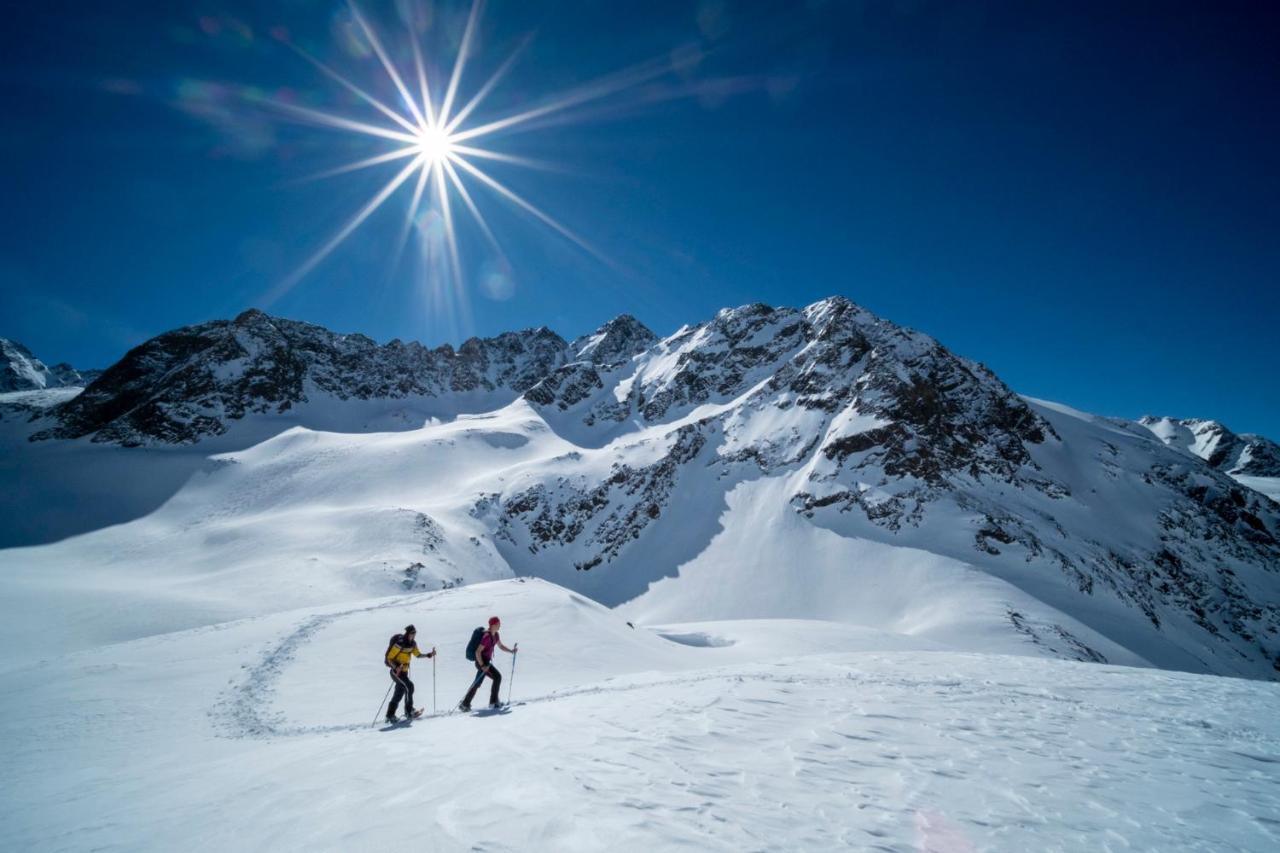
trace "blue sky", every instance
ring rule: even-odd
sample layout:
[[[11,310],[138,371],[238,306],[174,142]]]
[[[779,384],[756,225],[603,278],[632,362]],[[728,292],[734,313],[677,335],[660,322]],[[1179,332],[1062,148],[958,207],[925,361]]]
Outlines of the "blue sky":
[[[461,92],[469,96],[528,34],[534,39],[476,115],[479,121],[521,110],[587,81],[654,59],[675,61],[672,71],[567,113],[564,120],[492,138],[493,149],[554,162],[557,172],[484,163],[488,171],[599,249],[605,264],[480,187],[473,192],[510,262],[506,269],[457,210],[466,311],[438,309],[426,294],[439,284],[412,241],[397,264],[392,261],[411,191],[406,185],[297,285],[271,301],[269,295],[398,170],[395,164],[307,183],[305,176],[386,149],[366,138],[288,121],[254,102],[263,94],[371,121],[380,118],[285,46],[283,35],[390,103],[397,95],[338,2],[44,3],[9,11],[0,33],[0,166],[5,194],[0,232],[0,335],[21,340],[44,358],[101,367],[147,337],[184,324],[231,316],[252,305],[340,330],[435,343],[545,323],[570,338],[628,311],[662,334],[747,301],[796,306],[839,293],[987,364],[1017,390],[1105,414],[1201,416],[1280,438],[1274,344],[1280,298],[1280,67],[1273,55],[1280,24],[1264,4],[1096,3],[538,3],[490,0]],[[448,71],[468,7],[437,2],[420,37],[431,66]],[[404,2],[363,4],[398,61],[409,61]]]

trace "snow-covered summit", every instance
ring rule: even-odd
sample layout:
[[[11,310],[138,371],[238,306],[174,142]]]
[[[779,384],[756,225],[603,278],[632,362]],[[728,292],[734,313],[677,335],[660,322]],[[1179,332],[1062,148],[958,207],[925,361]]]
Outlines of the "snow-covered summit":
[[[10,476],[50,491],[80,483],[67,500],[27,501],[12,514],[28,531],[55,529],[89,535],[25,552],[18,573],[37,588],[90,566],[154,594],[174,570],[175,549],[202,590],[199,609],[224,617],[403,588],[428,589],[514,575],[542,576],[648,621],[757,617],[819,618],[938,636],[982,637],[981,649],[1009,641],[1032,654],[1274,678],[1280,670],[1280,507],[1200,457],[1158,441],[1147,428],[1020,397],[991,371],[838,296],[798,309],[754,304],[726,310],[660,339],[627,316],[571,343],[545,328],[470,340],[457,349],[375,341],[257,313],[167,333],[135,349],[76,399],[35,413],[39,441],[16,444]],[[112,481],[113,528],[98,530],[84,492],[124,462],[167,473]],[[48,509],[75,498],[77,519]],[[57,600],[78,613],[78,589]],[[135,483],[165,483],[134,498]]]
[[[449,396],[464,410],[502,405],[543,377],[566,359],[566,342],[546,327],[467,340],[456,350],[448,344],[435,349],[395,340],[381,346],[365,335],[336,333],[312,324],[272,317],[258,310],[248,310],[231,321],[215,321],[166,333],[143,343],[107,370],[84,394],[54,412],[58,424],[33,436],[37,439],[91,437],[95,440],[126,445],[191,443],[227,432],[231,424],[254,415],[284,415],[307,404]]]
[[[585,361],[604,366],[610,366],[623,362],[645,351],[657,340],[657,336],[635,317],[629,314],[623,314],[605,324],[592,334],[583,336],[572,342],[570,349],[576,361]]]
[[[1271,478],[1280,477],[1280,444],[1260,435],[1235,433],[1219,422],[1214,420],[1144,416],[1139,422],[1167,444],[1197,456],[1216,469],[1234,476],[1262,477]]]
[[[37,390],[53,388],[84,386],[98,376],[101,371],[78,371],[65,361],[50,367],[38,358],[26,347],[15,341],[0,337],[0,393]]]

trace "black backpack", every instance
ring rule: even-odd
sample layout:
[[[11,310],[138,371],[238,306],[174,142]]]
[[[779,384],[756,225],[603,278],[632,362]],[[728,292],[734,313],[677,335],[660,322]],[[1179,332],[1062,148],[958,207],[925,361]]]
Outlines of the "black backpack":
[[[485,632],[485,627],[477,627],[473,632],[469,641],[466,647],[466,659],[475,662],[477,651]]]
[[[404,634],[395,634],[390,639],[386,651],[384,654],[384,665],[389,667],[392,665],[388,662],[387,657],[393,647],[402,645],[404,641]]]

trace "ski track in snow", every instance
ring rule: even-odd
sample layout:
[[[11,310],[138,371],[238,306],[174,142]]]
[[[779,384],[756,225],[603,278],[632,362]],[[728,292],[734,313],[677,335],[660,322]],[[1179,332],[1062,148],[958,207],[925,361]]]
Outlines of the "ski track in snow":
[[[0,696],[0,738],[10,749],[0,773],[0,850],[379,850],[417,844],[433,850],[812,850],[842,848],[889,851],[1275,850],[1280,839],[1280,729],[1274,717],[1280,685],[1152,670],[903,646],[909,639],[797,620],[670,624],[661,633],[715,635],[724,646],[689,646],[628,625],[615,613],[547,582],[502,582],[253,619],[97,649],[68,658],[64,678],[51,680],[40,663],[8,673],[13,688]],[[492,612],[503,615],[505,641],[522,643],[512,712],[483,718],[446,712],[400,728],[370,727],[369,716],[388,683],[376,659],[388,634],[411,620],[441,653],[443,695],[452,696],[467,681],[461,651],[471,628]],[[201,664],[171,672],[163,666],[190,651]],[[174,715],[190,714],[213,725],[173,725]],[[419,676],[420,705],[429,708],[430,682]],[[819,636],[824,649],[796,656]]]
[[[264,737],[354,730],[362,727],[357,725],[343,725],[327,727],[288,727],[283,713],[270,710],[277,681],[302,647],[317,633],[337,620],[356,614],[389,609],[401,609],[439,596],[444,590],[388,600],[374,605],[308,617],[282,639],[263,653],[241,682],[220,699],[209,713],[214,724],[232,737]]]

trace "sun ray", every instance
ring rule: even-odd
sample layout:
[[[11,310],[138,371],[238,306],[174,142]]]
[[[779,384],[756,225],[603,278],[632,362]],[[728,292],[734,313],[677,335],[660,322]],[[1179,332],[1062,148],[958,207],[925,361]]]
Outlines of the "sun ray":
[[[290,41],[283,41],[287,46],[326,75],[403,127],[410,133],[416,133],[418,129],[401,115],[380,101],[324,63]]]
[[[474,147],[455,144],[450,137],[449,152],[459,155],[465,155],[480,159],[486,159],[503,162],[546,171],[563,171],[563,167],[553,163]]]
[[[248,95],[248,99],[252,102],[325,126],[352,131],[371,136],[389,139],[401,142],[414,143],[418,142],[418,136],[338,116],[318,110],[293,104],[262,96]]]
[[[461,267],[453,223],[452,214],[446,182],[441,174],[436,176],[437,191],[444,227],[443,231],[449,252],[449,257],[454,283],[461,282]],[[442,167],[437,163],[434,168],[442,172]]]
[[[456,165],[467,171],[483,183],[540,221],[606,264],[613,265],[611,260],[588,242],[547,214],[478,168],[461,157],[453,156],[448,158]]]
[[[505,263],[506,255],[487,222],[479,210],[472,197],[454,168],[450,161],[447,159],[442,162],[445,172],[477,224],[492,249]]]
[[[415,119],[421,127],[426,127],[426,122],[413,97],[408,90],[401,77],[390,60],[377,36],[358,8],[353,0],[349,0],[349,6],[353,15],[367,38],[372,48]]]
[[[282,296],[324,259],[392,195],[395,191],[423,161],[421,154],[405,167],[390,181],[327,242],[305,262],[266,295],[265,300],[268,305]]]
[[[451,134],[451,139],[460,142],[485,136],[504,130],[509,130],[537,118],[561,111],[584,103],[611,95],[659,76],[670,70],[670,61],[652,60],[627,71],[619,72],[573,90],[544,105]]]
[[[412,145],[322,171],[306,177],[298,179],[298,182],[309,182],[360,170],[411,156],[418,155],[422,153],[417,145]]]
[[[392,272],[398,266],[419,209],[424,190],[432,171],[424,165],[419,168],[418,178],[410,204],[407,210],[403,226],[400,230],[393,253],[391,263]]]
[[[514,64],[520,55],[532,41],[532,34],[525,37],[517,47],[470,100],[456,115],[451,118],[445,128],[446,132],[451,133],[458,127],[496,86]]]
[[[484,0],[473,0],[472,6],[452,71],[450,79],[439,114],[440,124],[446,129],[449,125],[450,112],[468,56],[476,22]]]
[[[456,305],[463,314],[463,320],[469,326],[471,321],[469,303],[463,284],[463,277],[448,191],[443,174],[444,159],[436,164],[438,186],[445,237],[448,246],[452,275],[450,279]]]
[[[411,39],[411,44],[422,101],[422,107],[426,120],[425,127],[430,128],[437,127],[429,85],[422,55],[416,39]]]

